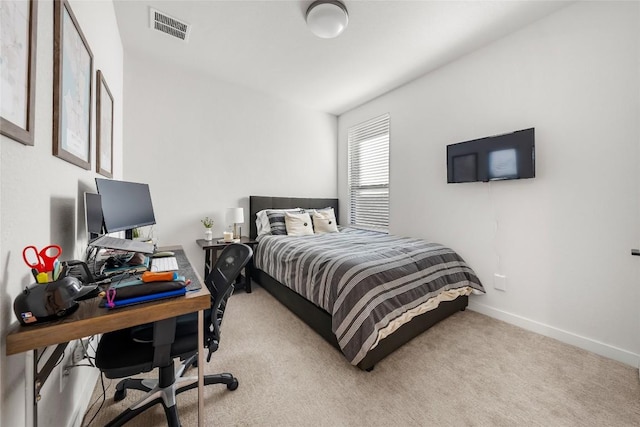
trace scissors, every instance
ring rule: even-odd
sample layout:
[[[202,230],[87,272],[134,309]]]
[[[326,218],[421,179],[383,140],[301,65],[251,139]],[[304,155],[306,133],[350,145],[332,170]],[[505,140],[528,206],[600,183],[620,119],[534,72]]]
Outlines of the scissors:
[[[23,259],[30,268],[35,269],[39,272],[49,272],[54,270],[54,264],[57,258],[61,255],[62,251],[60,245],[51,245],[47,246],[40,251],[39,252],[35,246],[31,245],[23,248]]]

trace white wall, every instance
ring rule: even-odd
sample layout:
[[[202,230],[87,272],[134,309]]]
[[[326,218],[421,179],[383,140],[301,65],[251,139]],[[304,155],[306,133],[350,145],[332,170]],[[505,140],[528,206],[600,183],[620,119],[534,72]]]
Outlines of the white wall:
[[[0,135],[1,150],[0,231],[0,329],[3,337],[0,347],[0,424],[7,427],[25,425],[25,407],[30,408],[30,402],[25,402],[25,355],[21,354],[7,357],[5,350],[5,337],[8,326],[16,321],[12,307],[13,300],[33,279],[23,262],[21,253],[24,246],[33,244],[39,247],[52,243],[59,243],[63,249],[62,259],[82,259],[86,243],[82,196],[85,190],[95,190],[94,173],[52,156],[53,44],[53,1],[39,1],[37,45],[35,143],[32,148]],[[84,1],[72,0],[70,4],[93,53],[94,61],[92,118],[92,139],[93,143],[92,164],[95,169],[95,71],[102,70],[115,100],[114,137],[114,172],[120,177],[122,169],[122,125],[123,51],[112,2],[108,1]],[[87,368],[79,368],[71,371],[71,377],[63,392],[59,392],[59,369],[55,369],[45,387],[39,406],[39,426],[64,426],[81,420],[95,383],[98,371]]]
[[[336,197],[337,187],[336,145],[337,121],[335,116],[305,109],[247,89],[218,81],[207,76],[145,58],[142,54],[127,52],[125,56],[125,147],[124,176],[126,180],[149,183],[157,222],[152,231],[159,245],[181,244],[192,262],[202,275],[204,254],[194,241],[204,237],[204,229],[199,219],[209,216],[215,218],[214,235],[219,237],[227,228],[225,214],[228,207],[244,207],[245,213],[244,236],[249,234],[248,196],[255,195],[313,197]]]
[[[639,328],[640,277],[637,259],[630,256],[630,248],[639,246],[640,230],[638,157],[640,142],[639,6],[637,2],[580,2],[339,117],[339,192],[343,207],[347,199],[346,135],[348,127],[388,111],[391,116],[391,233],[403,235],[416,235],[451,246],[459,252],[479,274],[488,294],[473,298],[470,308],[636,366],[640,356]],[[527,128],[536,128],[536,179],[489,183],[446,184],[446,144]],[[506,274],[508,282],[506,293],[492,288],[493,273]],[[347,217],[346,209],[341,211],[343,224]]]

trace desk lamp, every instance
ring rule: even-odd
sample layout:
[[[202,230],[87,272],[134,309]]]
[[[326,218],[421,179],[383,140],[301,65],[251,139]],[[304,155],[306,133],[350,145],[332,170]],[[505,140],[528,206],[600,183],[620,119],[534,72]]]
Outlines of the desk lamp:
[[[227,208],[227,224],[233,224],[233,239],[240,239],[241,227],[238,227],[238,224],[244,224],[244,215],[243,208]]]

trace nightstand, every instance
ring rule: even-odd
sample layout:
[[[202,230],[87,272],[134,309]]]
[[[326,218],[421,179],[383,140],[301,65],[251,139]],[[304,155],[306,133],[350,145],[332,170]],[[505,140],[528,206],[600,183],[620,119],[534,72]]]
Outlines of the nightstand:
[[[211,240],[199,239],[195,241],[205,252],[204,274],[204,278],[206,278],[217,261],[219,253],[230,243],[218,243],[218,240],[222,240],[222,237],[218,237]],[[253,266],[253,258],[246,265],[244,275],[240,275],[236,281],[236,289],[243,286],[247,293],[251,293],[251,281]],[[251,247],[255,252],[255,247],[258,242],[245,236],[242,236],[239,243],[243,243]]]

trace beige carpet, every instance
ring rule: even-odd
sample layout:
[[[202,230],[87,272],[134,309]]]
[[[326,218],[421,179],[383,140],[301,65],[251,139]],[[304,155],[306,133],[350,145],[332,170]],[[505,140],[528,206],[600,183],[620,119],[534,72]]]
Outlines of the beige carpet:
[[[636,369],[468,310],[457,314],[433,327],[378,364],[372,372],[363,372],[348,364],[341,354],[312,331],[265,291],[257,286],[251,295],[241,291],[231,298],[224,322],[221,346],[205,369],[209,374],[228,370],[238,377],[240,385],[233,393],[220,385],[205,387],[205,426],[492,426],[640,426],[640,383]],[[91,425],[102,426],[141,395],[132,390],[123,402],[113,403],[114,379],[109,388],[105,405]],[[179,395],[179,409],[184,427],[197,425],[197,389]],[[157,406],[128,424],[133,426],[166,425],[162,408]],[[92,400],[99,399],[103,390],[98,382]],[[94,414],[99,402],[85,416],[85,425]]]

